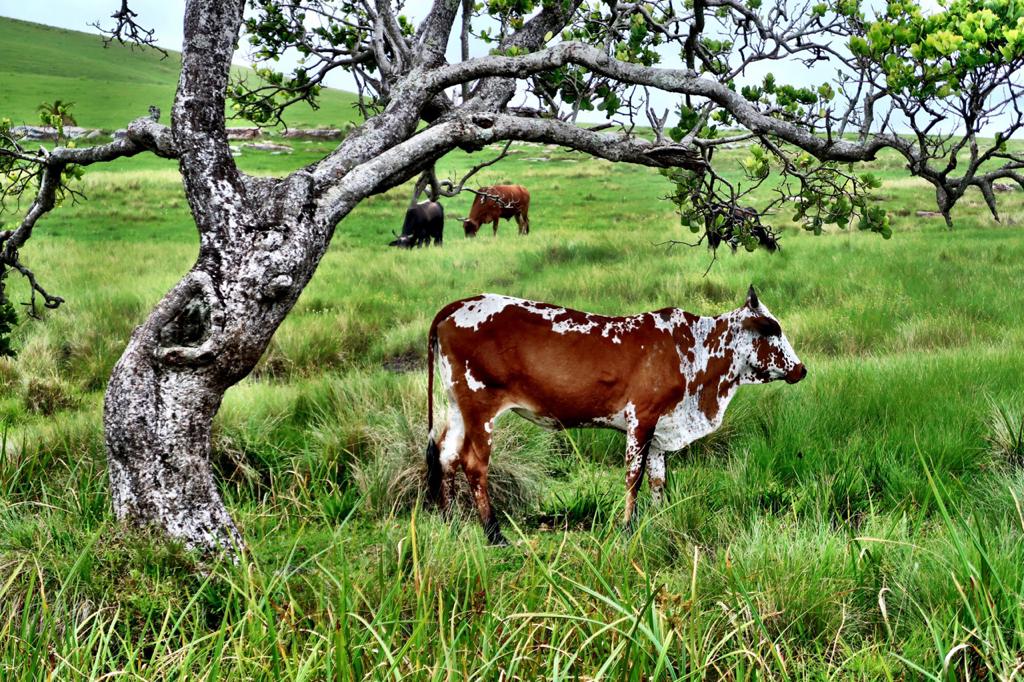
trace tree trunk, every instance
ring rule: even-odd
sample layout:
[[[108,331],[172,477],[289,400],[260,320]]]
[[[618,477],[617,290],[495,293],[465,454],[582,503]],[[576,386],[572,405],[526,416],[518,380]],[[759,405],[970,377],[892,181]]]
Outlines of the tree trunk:
[[[219,495],[209,462],[211,423],[222,399],[222,391],[206,376],[192,368],[178,367],[153,357],[145,332],[139,329],[115,368],[110,381],[105,402],[105,429],[113,507],[117,519],[139,525],[154,525],[191,548],[207,550],[222,549],[232,552],[242,547],[242,539]]]
[[[111,376],[105,399],[105,427],[113,505],[117,518],[138,525],[155,525],[190,548],[215,551],[242,548],[242,540],[217,491],[209,462],[211,425],[226,390],[249,374],[311,277],[330,240],[332,229],[314,216],[309,179],[300,173],[284,181],[249,179],[242,182],[240,196],[221,200],[236,206],[255,206],[258,210],[239,209],[214,231],[201,231],[200,255],[195,266],[164,298],[134,334]]]
[[[414,79],[396,91],[400,105],[352,134],[325,162],[279,179],[247,177],[236,169],[225,132],[225,91],[244,6],[243,0],[188,1],[185,13],[185,47],[171,126],[185,191],[199,233],[200,249],[196,264],[135,331],[110,380],[106,394],[104,420],[113,506],[117,519],[139,525],[154,525],[191,548],[232,553],[243,541],[221,499],[209,464],[211,424],[226,390],[249,374],[311,277],[328,246],[336,224],[365,196],[407,179],[403,164],[380,162],[404,154],[391,148],[414,133],[427,95]],[[423,163],[445,152],[444,140],[427,140],[418,144]],[[438,60],[447,41],[428,31]],[[456,11],[442,4],[439,10]]]
[[[155,525],[190,548],[212,549],[242,547],[242,540],[217,491],[209,462],[211,425],[222,399],[224,387],[211,363],[216,334],[221,333],[220,310],[215,313],[212,283],[207,273],[194,269],[166,296],[143,325],[137,328],[112,374],[106,394],[104,421],[113,507],[117,519],[139,525]]]

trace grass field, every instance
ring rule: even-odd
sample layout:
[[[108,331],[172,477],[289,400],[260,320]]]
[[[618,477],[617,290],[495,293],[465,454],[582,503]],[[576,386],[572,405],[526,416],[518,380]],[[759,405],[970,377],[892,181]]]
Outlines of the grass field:
[[[43,221],[23,256],[66,306],[18,328],[19,359],[0,361],[0,679],[13,680],[90,679],[115,671],[130,679],[479,679],[1012,679],[1024,663],[1024,446],[1020,435],[1024,413],[1023,193],[1002,194],[1004,223],[996,224],[973,195],[955,211],[956,230],[914,212],[932,208],[933,194],[889,156],[875,164],[896,229],[892,240],[852,232],[814,237],[786,227],[781,254],[723,254],[705,277],[708,251],[657,244],[682,235],[664,196],[670,187],[654,172],[525,144],[478,181],[517,181],[532,189],[531,235],[520,239],[510,224],[470,242],[450,219],[445,247],[398,252],[384,246],[401,224],[408,187],[368,200],[343,222],[319,271],[253,375],[228,393],[215,427],[215,460],[226,498],[251,547],[243,564],[203,568],[181,550],[112,522],[100,424],[104,383],[132,329],[193,261],[197,242],[174,164],[149,157],[125,161],[86,174],[84,203],[61,208]],[[624,438],[606,431],[545,432],[512,415],[497,426],[494,493],[513,546],[490,549],[471,514],[447,523],[419,504],[421,458],[426,436],[425,334],[433,312],[450,300],[488,290],[616,315],[671,305],[710,315],[738,306],[753,281],[811,372],[803,383],[741,389],[720,432],[669,460],[668,505],[644,512],[636,534],[620,534]],[[327,150],[323,143],[296,142],[292,156],[243,151],[238,163],[251,172],[277,173],[309,163]],[[443,160],[443,176],[477,160],[459,152]],[[469,196],[447,202],[448,217],[466,214]],[[743,150],[731,150],[723,160],[738,167]],[[28,294],[12,279],[17,301]]]
[[[99,35],[52,27],[8,18],[0,18],[0,116],[10,118],[15,125],[39,125],[38,105],[58,99],[74,103],[72,110],[80,126],[111,130],[125,127],[133,119],[146,114],[150,105],[158,105],[168,123],[180,68],[180,53],[170,52],[166,60],[155,50],[136,50],[114,43],[105,49]],[[297,108],[287,121],[291,127],[342,127],[354,118],[354,95],[329,88],[322,93],[320,109],[316,110],[304,105]],[[251,70],[241,67],[236,70],[237,77],[255,77]],[[250,125],[244,121],[235,120],[228,125]]]

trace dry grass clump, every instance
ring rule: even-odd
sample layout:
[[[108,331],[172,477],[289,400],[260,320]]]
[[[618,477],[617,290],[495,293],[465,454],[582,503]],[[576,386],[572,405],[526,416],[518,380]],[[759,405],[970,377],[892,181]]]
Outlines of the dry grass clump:
[[[363,511],[373,516],[383,516],[411,509],[426,492],[425,437],[421,424],[410,421],[397,410],[392,417],[392,426],[382,424],[368,433],[372,443],[369,456],[351,463],[350,474],[363,499]],[[497,429],[489,470],[489,487],[492,504],[500,513],[520,517],[538,508],[547,470],[535,450],[525,447],[522,427]],[[470,513],[475,509],[473,497],[464,475],[460,472],[456,478],[456,507]]]

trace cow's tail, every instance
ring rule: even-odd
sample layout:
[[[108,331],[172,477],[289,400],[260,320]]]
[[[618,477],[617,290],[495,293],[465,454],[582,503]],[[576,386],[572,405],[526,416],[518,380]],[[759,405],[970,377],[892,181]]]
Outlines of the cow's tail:
[[[435,437],[433,426],[433,400],[434,366],[435,353],[439,350],[438,345],[437,327],[441,317],[440,313],[433,321],[429,330],[427,355],[428,367],[428,442],[426,452],[428,497],[437,504],[440,500],[443,475],[440,459],[440,452]]]

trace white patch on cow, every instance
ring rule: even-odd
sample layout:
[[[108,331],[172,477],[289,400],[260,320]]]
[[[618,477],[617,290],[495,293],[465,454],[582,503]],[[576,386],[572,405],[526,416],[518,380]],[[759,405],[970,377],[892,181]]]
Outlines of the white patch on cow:
[[[510,409],[510,405],[503,405],[491,418],[484,423],[483,427],[488,436],[488,445],[493,445],[493,434],[495,423],[499,417]]]
[[[484,429],[488,436],[487,442],[489,446],[493,444],[493,435],[494,417],[484,423]]]
[[[647,471],[651,482],[664,482],[665,478],[665,466],[664,451],[652,446],[648,454]]]
[[[609,322],[605,324],[602,330],[602,336],[607,338],[614,334],[616,337],[634,331],[640,327],[644,316],[641,315],[627,317]],[[613,336],[613,341],[617,343],[621,343],[621,337],[617,342]]]
[[[588,321],[582,324],[567,320],[560,321],[552,323],[552,331],[561,334],[566,334],[570,332],[586,334],[592,331],[598,324],[596,321],[590,320],[588,314]],[[533,311],[536,312],[549,312],[547,311]],[[545,319],[550,319],[549,317],[545,316]],[[562,310],[563,314],[566,311]]]
[[[661,315],[654,313],[648,313],[651,317],[656,329],[670,333],[674,331],[676,326],[671,316],[667,321]]]
[[[450,317],[457,327],[479,329],[480,325],[484,323],[510,305],[515,305],[521,303],[520,299],[494,294],[483,294],[480,299],[465,301],[462,306],[453,312]]]
[[[534,301],[495,294],[482,294],[480,298],[464,302],[462,306],[452,313],[450,317],[456,326],[475,330],[508,307],[515,306],[552,323],[552,330],[558,334],[577,333],[587,334],[594,330],[600,324],[587,316],[587,322],[579,323],[570,319],[555,321],[560,317],[570,313],[567,309]]]
[[[590,319],[592,315],[586,314],[587,322],[579,323],[570,319],[555,321],[558,317],[571,314],[568,310],[561,307],[551,306],[534,301],[523,300],[518,303],[522,309],[553,323],[551,329],[556,333],[563,335],[570,333],[578,333],[585,334],[590,333],[599,323]]]
[[[638,425],[635,403],[629,401],[621,411],[605,416],[592,419],[594,425],[613,428],[624,432],[635,430]]]
[[[474,392],[486,388],[485,384],[475,379],[470,370],[468,360],[465,366],[465,380],[468,388]]]
[[[639,420],[638,422],[636,407],[632,401],[626,403],[624,410],[624,417],[627,430],[631,432],[635,432],[639,425]]]
[[[465,426],[462,414],[453,395],[449,390],[448,396],[449,410],[447,427],[444,438],[440,445],[440,461],[443,471],[449,472],[458,459],[465,435]]]
[[[709,347],[709,337],[717,322],[717,318],[709,317],[700,317],[691,325],[690,330],[694,339],[694,343],[691,349],[676,347],[680,360],[680,371],[689,384],[693,382],[699,373],[706,369],[710,359],[722,357],[725,351],[721,337],[717,339],[714,347]],[[687,356],[687,352],[693,355],[692,359]]]
[[[642,447],[642,445],[636,435],[636,431],[630,428],[627,432],[627,444],[626,455],[627,467],[631,475],[635,475],[639,470],[641,466],[641,459],[639,455]]]
[[[657,423],[652,444],[659,449],[669,451],[679,450],[714,431],[720,426],[726,409],[739,385],[734,383],[725,397],[719,400],[719,407],[715,420],[709,420],[699,408],[700,390],[704,387],[694,387],[694,393],[689,393],[677,404],[673,410],[661,416]]]
[[[658,449],[652,445],[648,453],[647,466],[647,470],[648,482],[651,493],[652,503],[656,506],[660,505],[662,498],[662,493],[666,476],[665,459],[664,451]]]
[[[671,334],[677,328],[686,322],[685,312],[677,308],[673,308],[668,320],[665,319],[659,314],[652,312],[646,314],[651,316],[656,329],[667,332]]]
[[[446,355],[442,352],[438,352],[438,361],[442,384],[450,393],[450,390],[453,385],[453,378],[452,367]]]

